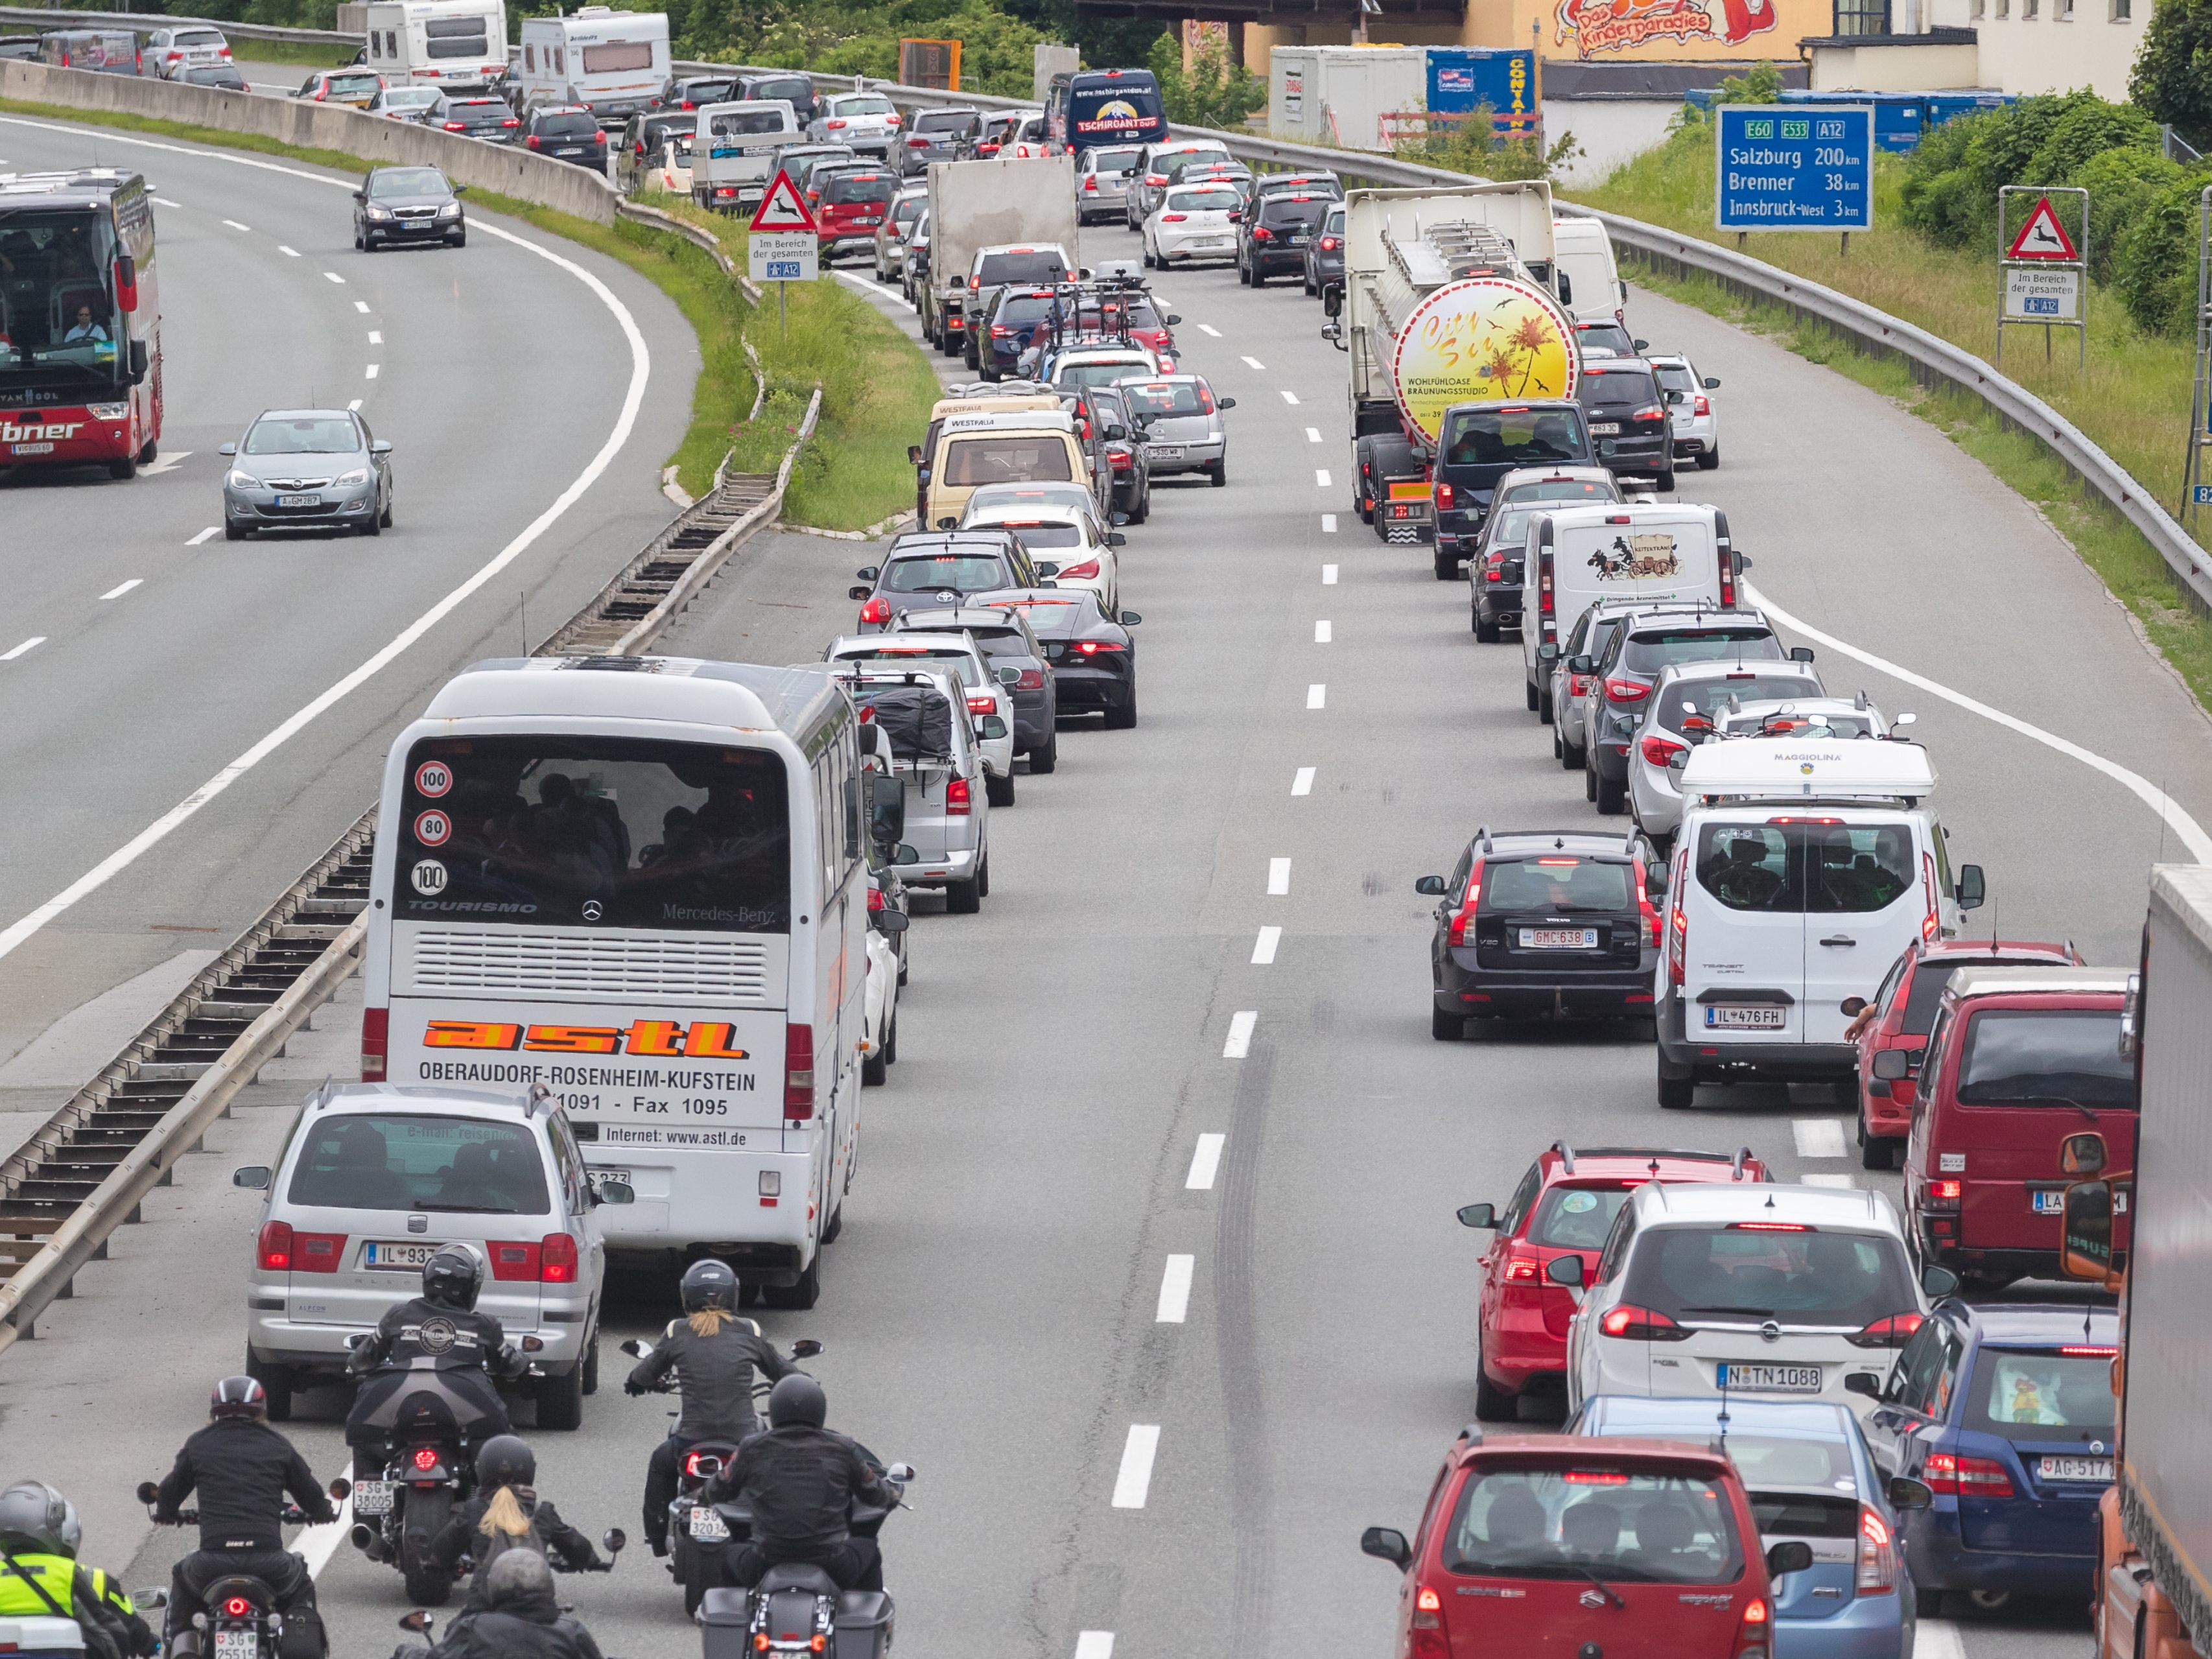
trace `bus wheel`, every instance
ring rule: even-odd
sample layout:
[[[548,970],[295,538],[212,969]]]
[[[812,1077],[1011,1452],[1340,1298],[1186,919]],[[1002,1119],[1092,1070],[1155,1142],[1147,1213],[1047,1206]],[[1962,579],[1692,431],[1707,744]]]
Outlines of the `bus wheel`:
[[[158,458],[158,444],[156,441],[149,439],[138,453],[136,459],[140,465],[149,465]]]
[[[804,1310],[814,1308],[819,1297],[821,1259],[818,1249],[795,1285],[786,1286],[768,1285],[763,1288],[763,1298],[768,1306],[781,1310]]]
[[[129,480],[135,477],[137,468],[137,463],[135,457],[127,456],[109,461],[109,471],[111,477],[117,480]]]

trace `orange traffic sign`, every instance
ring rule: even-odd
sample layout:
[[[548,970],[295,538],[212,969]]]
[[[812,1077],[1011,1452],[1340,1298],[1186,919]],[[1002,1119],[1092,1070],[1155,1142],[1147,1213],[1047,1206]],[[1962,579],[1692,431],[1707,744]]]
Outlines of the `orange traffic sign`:
[[[764,195],[748,228],[753,232],[796,232],[816,233],[817,227],[800,193],[785,171],[779,169]]]
[[[2011,260],[2041,260],[2057,262],[2076,262],[2080,258],[2075,246],[2060,224],[2048,197],[2040,198],[2008,249],[2005,258]]]

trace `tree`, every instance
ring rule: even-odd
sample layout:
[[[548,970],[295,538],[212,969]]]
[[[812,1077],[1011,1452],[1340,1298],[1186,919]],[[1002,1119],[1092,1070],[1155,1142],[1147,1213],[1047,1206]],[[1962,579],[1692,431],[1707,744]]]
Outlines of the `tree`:
[[[2159,0],[2143,35],[2130,81],[2130,98],[2154,120],[2177,126],[2193,142],[2212,133],[2212,0]]]

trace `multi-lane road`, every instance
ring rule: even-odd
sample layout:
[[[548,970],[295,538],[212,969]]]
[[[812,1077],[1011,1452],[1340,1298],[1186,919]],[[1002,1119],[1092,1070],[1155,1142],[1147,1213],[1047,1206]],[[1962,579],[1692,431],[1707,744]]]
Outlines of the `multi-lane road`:
[[[1451,1046],[1427,1036],[1425,873],[1446,869],[1475,824],[1583,827],[1594,820],[1520,696],[1518,650],[1474,643],[1461,589],[1433,581],[1424,550],[1384,548],[1350,511],[1342,363],[1295,289],[1254,294],[1210,270],[1164,276],[1188,362],[1235,397],[1228,489],[1168,484],[1123,552],[1124,603],[1138,611],[1145,722],[1131,732],[1069,732],[1057,774],[1029,783],[994,833],[994,890],[978,917],[945,917],[921,900],[891,1086],[866,1097],[861,1168],[814,1312],[763,1316],[776,1337],[819,1336],[833,1421],[922,1474],[884,1540],[908,1656],[1384,1653],[1397,1581],[1355,1548],[1361,1525],[1413,1521],[1445,1441],[1473,1413],[1474,1256],[1454,1207],[1505,1194],[1550,1140],[1753,1146],[1785,1178],[1867,1182],[1826,1095],[1707,1091],[1693,1112],[1658,1112],[1650,1043],[1632,1031],[1507,1031]],[[1792,641],[1814,643],[1831,687],[1914,711],[1940,768],[1954,860],[1984,864],[1993,898],[1972,920],[2015,937],[2074,937],[2094,962],[2131,957],[2149,862],[2200,846],[2212,799],[2203,716],[2052,529],[1978,464],[1894,404],[1773,345],[1638,291],[1633,327],[1723,380],[1726,466],[1681,476],[1683,495],[1723,504]],[[236,1364],[252,1197],[227,1185],[233,1164],[268,1160],[306,1084],[350,1064],[356,994],[317,1022],[39,1328],[0,1363],[0,1465],[62,1482],[87,1511],[88,1554],[153,1583],[187,1540],[149,1533],[126,1496],[198,1421],[208,1382]],[[363,803],[380,745],[441,675],[512,625],[487,595],[473,629],[456,619],[383,680],[291,740],[292,781],[191,859],[173,836],[103,894],[107,927],[126,940],[172,915],[159,882],[272,890]],[[216,767],[435,599],[416,595],[342,649],[300,646],[331,623],[324,593],[392,542],[332,544],[320,584],[274,565],[181,566],[147,650],[191,635],[197,585],[234,600],[232,688],[259,685],[264,653],[302,654],[323,672],[300,696],[265,693]],[[781,533],[756,541],[664,643],[669,651],[765,662],[807,661],[850,622],[858,544]],[[548,500],[581,461],[548,462],[544,403],[512,395],[545,354],[506,351],[439,384],[471,403],[485,460],[403,472],[402,519],[528,477]],[[582,1526],[629,1528],[666,1401],[628,1400],[608,1382],[575,1435],[534,1434],[543,1489]],[[610,1655],[682,1650],[692,1639],[669,1583],[642,1555],[567,1588]],[[404,1605],[397,1576],[340,1545],[320,1577],[336,1652],[383,1652]],[[2073,1615],[2045,1609],[1922,1627],[1921,1656],[2060,1654],[2083,1639]],[[309,185],[225,174],[217,212],[177,162],[164,237],[188,247],[198,214],[257,224]],[[641,419],[601,514],[649,522],[651,466],[673,440]],[[576,322],[573,353],[598,352],[575,449],[605,441],[620,343]],[[151,507],[109,511],[125,487],[69,484],[0,498],[74,504],[152,546]],[[611,1285],[608,1344],[669,1317],[672,1286],[627,1277]],[[310,1396],[292,1431],[325,1476],[344,1458],[337,1395]],[[579,305],[563,273],[525,266],[503,299],[511,317]],[[115,690],[96,728],[177,718],[173,701]],[[393,289],[392,329],[465,314],[452,297]],[[9,921],[40,897],[11,817]],[[357,279],[335,215],[316,265]],[[58,687],[34,704],[60,732],[82,726]],[[340,310],[300,350],[350,349]],[[173,315],[188,303],[183,258],[162,274]],[[448,580],[497,550],[490,537],[452,556]],[[170,763],[162,744],[98,777]],[[1123,232],[1098,231],[1088,252],[1133,252]],[[72,830],[81,865],[114,843]],[[219,291],[196,301],[228,319],[243,302]],[[256,280],[291,280],[271,247]]]

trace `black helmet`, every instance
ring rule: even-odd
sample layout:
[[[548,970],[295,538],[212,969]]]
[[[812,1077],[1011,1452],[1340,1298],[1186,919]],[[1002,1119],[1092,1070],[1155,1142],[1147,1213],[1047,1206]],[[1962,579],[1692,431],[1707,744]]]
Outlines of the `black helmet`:
[[[267,1416],[267,1399],[262,1382],[248,1375],[226,1376],[216,1384],[211,1395],[210,1412],[211,1419],[236,1419],[265,1422]]]
[[[422,1270],[422,1296],[433,1304],[461,1311],[472,1310],[478,1298],[482,1279],[482,1266],[475,1254],[465,1247],[448,1244],[439,1249],[425,1264]]]
[[[24,1480],[0,1492],[0,1548],[13,1553],[52,1553],[75,1558],[81,1537],[81,1528],[73,1506],[54,1488],[41,1480]]]
[[[535,1479],[535,1455],[520,1437],[510,1434],[493,1437],[481,1446],[475,1464],[480,1489],[488,1492],[509,1485],[530,1485]]]
[[[719,1259],[703,1258],[692,1263],[685,1271],[681,1280],[682,1304],[686,1314],[713,1309],[735,1313],[738,1300],[738,1282],[732,1270]]]
[[[819,1383],[804,1372],[793,1372],[776,1382],[769,1397],[769,1414],[773,1428],[799,1425],[822,1427],[826,1420],[826,1397]]]

